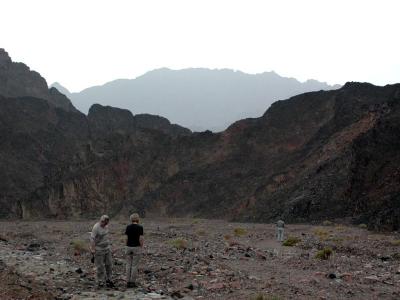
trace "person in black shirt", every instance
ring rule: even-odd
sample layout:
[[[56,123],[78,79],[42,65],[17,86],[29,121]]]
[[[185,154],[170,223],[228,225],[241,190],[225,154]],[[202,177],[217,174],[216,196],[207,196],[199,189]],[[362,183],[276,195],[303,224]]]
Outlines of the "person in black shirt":
[[[138,270],[138,264],[140,260],[142,254],[142,250],[144,241],[143,236],[143,227],[139,223],[139,216],[136,212],[129,217],[132,223],[126,227],[125,235],[127,235],[126,256],[126,273],[127,287],[137,287],[136,281]]]

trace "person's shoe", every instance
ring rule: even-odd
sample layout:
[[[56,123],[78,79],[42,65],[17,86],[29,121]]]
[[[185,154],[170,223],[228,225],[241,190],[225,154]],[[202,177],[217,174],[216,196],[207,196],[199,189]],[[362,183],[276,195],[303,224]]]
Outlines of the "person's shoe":
[[[115,287],[114,283],[110,280],[107,280],[106,282],[106,286],[110,288],[114,288]]]

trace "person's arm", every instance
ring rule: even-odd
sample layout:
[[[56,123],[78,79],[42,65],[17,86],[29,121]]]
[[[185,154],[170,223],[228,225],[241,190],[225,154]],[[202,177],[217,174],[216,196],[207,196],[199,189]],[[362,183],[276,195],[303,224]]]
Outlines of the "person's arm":
[[[90,240],[90,249],[91,253],[94,253],[95,251],[95,240],[97,233],[96,226],[94,226],[91,233]]]

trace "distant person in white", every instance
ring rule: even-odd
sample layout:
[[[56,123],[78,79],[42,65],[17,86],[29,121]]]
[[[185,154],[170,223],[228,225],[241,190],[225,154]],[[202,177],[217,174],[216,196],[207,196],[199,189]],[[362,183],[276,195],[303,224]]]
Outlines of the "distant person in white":
[[[284,240],[284,228],[285,224],[283,220],[278,220],[276,224],[277,234],[277,239],[280,243],[281,242]]]
[[[96,267],[97,277],[97,283],[99,287],[103,287],[105,283],[107,287],[115,287],[111,279],[112,273],[112,263],[111,246],[108,235],[109,231],[108,227],[109,221],[109,217],[106,215],[102,215],[100,219],[93,227],[91,234],[91,238],[90,249],[94,256],[94,262]]]

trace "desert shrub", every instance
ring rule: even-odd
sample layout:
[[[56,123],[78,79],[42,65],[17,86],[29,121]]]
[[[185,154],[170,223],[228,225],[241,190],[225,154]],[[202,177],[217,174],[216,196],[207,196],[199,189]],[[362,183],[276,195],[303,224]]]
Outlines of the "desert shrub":
[[[261,293],[259,293],[252,297],[252,300],[281,300],[282,298],[278,296],[274,295],[268,295]]]
[[[332,243],[340,244],[342,243],[344,239],[340,237],[333,237],[329,239],[331,240],[330,241],[334,242]]]
[[[317,252],[318,253],[314,256],[317,258],[323,260],[327,260],[331,256],[333,252],[331,248],[327,247],[325,247],[325,248]]]
[[[70,244],[71,244],[72,248],[75,252],[76,253],[82,253],[87,252],[89,251],[89,247],[88,243],[82,240],[76,239],[74,240],[72,240]]]
[[[319,228],[314,230],[314,234],[319,237],[320,240],[326,240],[328,237],[328,231],[327,231],[323,229]]]
[[[391,244],[394,246],[400,246],[400,240],[395,240],[391,241]]]
[[[362,229],[367,229],[368,227],[366,224],[362,223],[363,224],[359,224],[358,227]]]
[[[288,247],[294,246],[298,243],[301,242],[301,239],[297,237],[293,237],[289,236],[283,243],[283,246],[290,246]]]
[[[246,235],[247,233],[246,229],[238,227],[239,228],[235,228],[234,231],[234,235],[237,236],[237,237]]]
[[[341,225],[336,225],[335,228],[336,231],[343,231],[347,228],[345,226]]]
[[[326,221],[323,221],[322,225],[323,223],[323,226],[332,226],[333,224],[334,223],[328,220],[324,220]]]
[[[175,238],[177,239],[172,239],[174,240],[169,241],[170,245],[177,249],[186,249],[188,246],[188,244],[187,240],[186,240],[182,238]]]
[[[206,233],[207,232],[203,229],[199,229],[197,232],[197,236],[198,235],[204,236]]]

